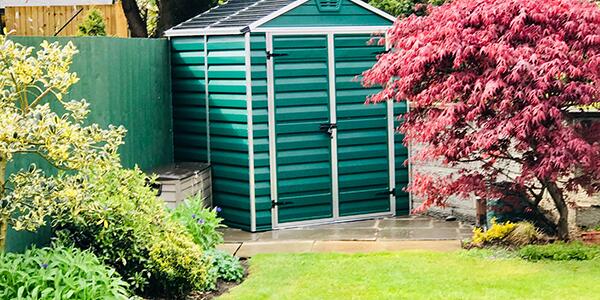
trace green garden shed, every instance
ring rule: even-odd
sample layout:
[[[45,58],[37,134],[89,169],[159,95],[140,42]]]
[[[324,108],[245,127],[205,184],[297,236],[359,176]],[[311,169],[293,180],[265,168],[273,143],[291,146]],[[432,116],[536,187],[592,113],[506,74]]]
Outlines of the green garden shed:
[[[213,172],[213,203],[222,208],[221,215],[228,225],[253,232],[312,224],[325,223],[407,214],[410,208],[409,195],[401,190],[409,180],[409,168],[403,165],[409,151],[401,144],[401,137],[394,134],[394,116],[407,111],[405,104],[391,102],[374,105],[364,105],[366,98],[378,90],[363,88],[357,76],[375,64],[377,54],[385,51],[385,45],[371,42],[375,33],[383,38],[395,18],[359,0],[231,0],[166,31],[171,43],[173,94],[175,160],[209,162]]]

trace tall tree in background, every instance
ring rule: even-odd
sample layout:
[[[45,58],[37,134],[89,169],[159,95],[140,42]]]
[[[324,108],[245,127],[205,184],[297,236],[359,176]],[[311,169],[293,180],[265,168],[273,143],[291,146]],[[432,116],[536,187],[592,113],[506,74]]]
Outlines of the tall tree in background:
[[[371,103],[389,100],[410,101],[410,112],[405,115],[400,129],[406,144],[422,145],[409,160],[415,164],[436,160],[459,171],[447,176],[420,172],[414,174],[409,191],[426,200],[420,209],[424,210],[433,205],[444,206],[450,196],[468,198],[474,195],[487,199],[505,199],[511,194],[528,202],[530,208],[538,212],[541,200],[548,199],[558,217],[554,224],[561,239],[568,239],[568,205],[573,192],[585,191],[589,194],[600,192],[600,122],[578,122],[572,115],[600,101],[600,10],[596,4],[586,0],[454,0],[443,7],[433,8],[426,17],[411,16],[397,21],[387,34],[393,51],[380,56],[375,66],[363,75],[366,86],[381,85],[383,90],[370,98]]]
[[[448,0],[371,0],[366,2],[370,3],[369,4],[386,12],[394,16],[401,17],[406,17],[412,14],[419,16],[425,15],[427,13],[427,9],[429,5],[435,6],[439,6],[450,1]]]
[[[132,37],[158,37],[163,35],[164,31],[205,11],[217,4],[218,0],[122,0],[122,6],[128,22]]]

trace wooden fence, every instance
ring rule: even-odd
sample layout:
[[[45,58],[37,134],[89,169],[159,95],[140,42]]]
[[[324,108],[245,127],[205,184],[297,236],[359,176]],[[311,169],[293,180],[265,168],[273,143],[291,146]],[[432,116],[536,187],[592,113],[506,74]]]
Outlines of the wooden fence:
[[[127,22],[120,1],[116,1],[113,5],[80,5],[58,6],[6,6],[5,13],[6,27],[10,30],[15,30],[15,34],[21,36],[73,36],[77,35],[78,29],[78,25],[81,24],[88,11],[93,8],[97,9],[102,13],[106,27],[107,36],[122,37],[129,37],[129,32]]]

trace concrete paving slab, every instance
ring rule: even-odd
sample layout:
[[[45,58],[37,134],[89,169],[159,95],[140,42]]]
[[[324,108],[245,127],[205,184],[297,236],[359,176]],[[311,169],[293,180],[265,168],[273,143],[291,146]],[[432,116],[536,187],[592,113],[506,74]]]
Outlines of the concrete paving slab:
[[[232,255],[236,255],[235,254],[242,244],[243,243],[226,243],[215,246],[218,249],[224,251]]]
[[[258,239],[259,235],[259,233],[252,233],[240,230],[240,229],[225,228],[220,230],[223,233],[225,242],[239,242],[254,241]]]
[[[432,226],[435,228],[458,228],[460,227],[460,223],[457,221],[449,221],[439,220],[436,220],[432,221]]]
[[[460,241],[456,240],[443,240],[441,241],[373,241],[358,241],[354,242],[348,241],[316,241],[312,249],[312,252],[328,252],[351,253],[362,253],[383,252],[394,251],[417,250],[440,251],[452,251],[461,250]]]
[[[395,218],[393,219],[387,219],[381,220],[378,227],[381,229],[394,228],[432,228],[432,219],[405,219]]]
[[[381,240],[456,240],[461,238],[457,228],[415,228],[393,229],[388,229],[382,229],[378,234],[378,239]]]
[[[303,229],[299,229],[277,230],[261,233],[258,240],[259,241],[288,240],[376,240],[377,229],[373,228],[349,228],[327,229],[311,229],[305,228]]]
[[[303,253],[310,252],[314,243],[311,239],[310,241],[289,241],[251,242],[247,242],[243,243],[236,253],[236,256],[241,257],[249,257],[253,256],[257,254],[272,253]]]

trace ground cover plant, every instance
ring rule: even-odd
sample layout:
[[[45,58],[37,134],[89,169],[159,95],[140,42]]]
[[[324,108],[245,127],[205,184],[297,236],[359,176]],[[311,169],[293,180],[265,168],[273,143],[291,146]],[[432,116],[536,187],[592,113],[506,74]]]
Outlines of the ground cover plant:
[[[600,259],[600,246],[596,245],[587,245],[580,242],[573,242],[569,243],[557,243],[542,245],[528,245],[518,250],[518,254],[521,258],[534,261],[545,260],[553,260],[557,261],[570,260],[583,260]]]
[[[250,260],[249,278],[219,299],[462,299],[597,299],[597,290],[589,287],[597,286],[600,273],[600,260],[580,261],[549,261],[531,262],[516,258],[505,258],[499,259],[466,255],[467,251],[461,252],[439,253],[420,251],[408,251],[395,253],[357,254],[280,254],[258,255]]]
[[[600,101],[600,9],[596,3],[584,0],[455,0],[440,7],[433,7],[425,17],[411,16],[398,20],[388,33],[392,51],[381,55],[373,68],[363,73],[365,86],[383,86],[383,90],[370,98],[369,102],[406,101],[410,103],[410,112],[404,115],[399,131],[404,135],[404,144],[420,145],[407,163],[416,165],[437,159],[444,165],[457,169],[453,174],[441,176],[415,171],[408,191],[425,200],[418,211],[422,211],[433,205],[444,206],[450,196],[468,198],[474,195],[487,199],[500,199],[517,203],[525,201],[535,220],[555,229],[561,239],[568,239],[568,196],[571,192],[584,191],[590,194],[600,192],[600,122],[577,122],[575,112]],[[543,213],[539,204],[546,196],[559,217],[555,219]]]
[[[59,246],[54,248],[49,248],[28,250],[24,254],[6,253],[0,253],[0,299],[129,299],[128,286],[114,270],[104,265],[90,252],[72,248]]]

